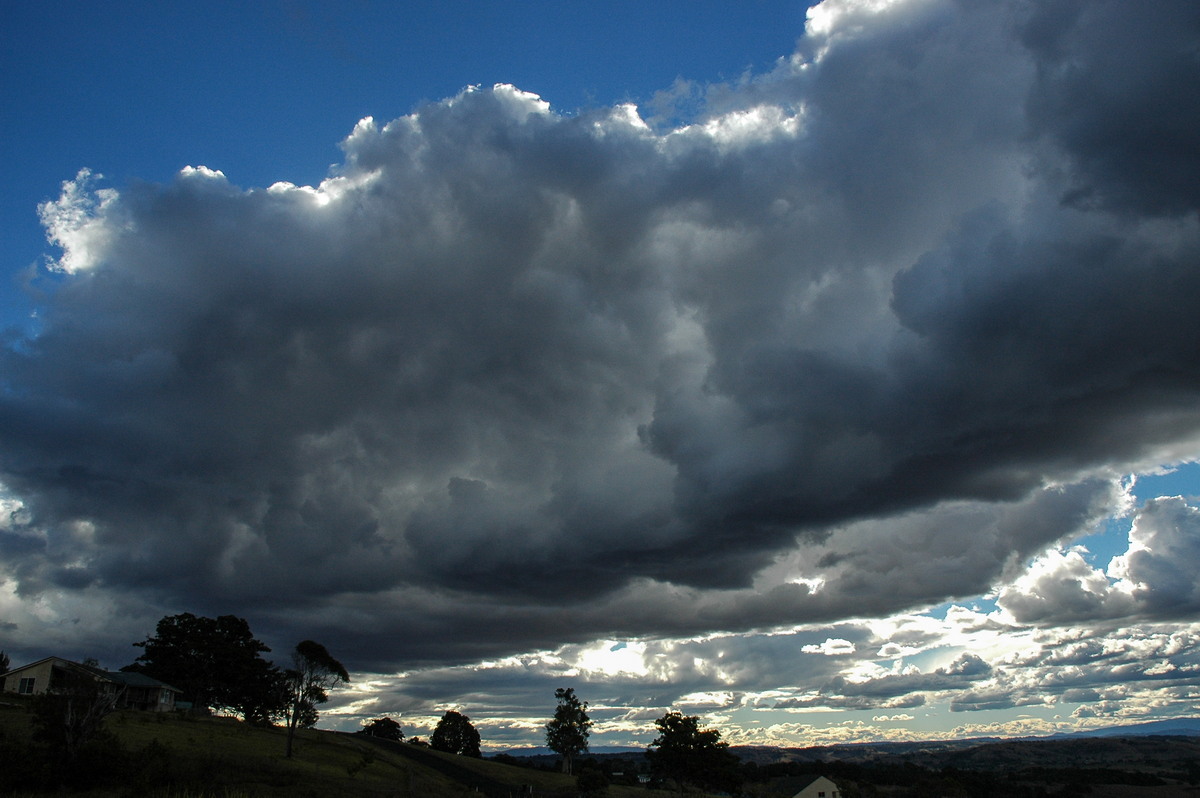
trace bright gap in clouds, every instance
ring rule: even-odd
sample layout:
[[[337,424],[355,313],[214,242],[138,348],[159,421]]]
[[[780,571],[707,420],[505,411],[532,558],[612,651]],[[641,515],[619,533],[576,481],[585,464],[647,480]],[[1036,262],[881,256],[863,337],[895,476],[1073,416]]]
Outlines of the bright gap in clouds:
[[[1190,500],[1200,496],[1200,463],[1192,462],[1184,462],[1161,473],[1152,472],[1138,476],[1132,488],[1132,493],[1139,502],[1162,496],[1181,496]]]
[[[325,722],[346,728],[387,713],[423,737],[447,706],[468,712],[491,747],[535,743],[560,685],[592,703],[600,743],[645,743],[655,717],[672,708],[702,715],[734,742],[799,743],[1048,732],[1198,712],[1200,511],[1197,507],[1200,179],[1200,129],[1194,53],[1198,6],[1164,0],[1131,17],[1123,3],[825,2],[792,56],[720,84],[669,83],[647,103],[601,102],[564,114],[540,86],[471,79],[388,123],[364,117],[342,143],[342,161],[308,187],[278,175],[246,189],[226,164],[198,156],[169,182],[106,181],[83,170],[40,210],[56,260],[36,276],[40,331],[10,334],[0,355],[0,479],[5,489],[0,537],[4,645],[19,661],[50,653],[122,665],[161,614],[242,614],[276,651],[317,638],[351,667],[360,686],[335,698]]]

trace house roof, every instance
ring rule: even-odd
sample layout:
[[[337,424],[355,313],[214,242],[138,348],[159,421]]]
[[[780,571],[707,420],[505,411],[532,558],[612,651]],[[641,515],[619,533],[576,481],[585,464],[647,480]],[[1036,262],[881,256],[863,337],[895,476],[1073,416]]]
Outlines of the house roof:
[[[11,668],[3,675],[9,676],[15,673],[40,666],[51,661],[55,661],[83,669],[90,670],[87,666],[64,659],[60,657],[51,656],[17,667]]]
[[[86,672],[91,674],[95,677],[126,686],[147,687],[158,687],[182,694],[181,690],[142,673],[118,671],[109,671],[69,660],[60,657],[50,656],[16,668],[11,668],[4,676],[10,676],[15,673],[40,666],[48,662],[60,663],[69,668]]]
[[[817,782],[823,779],[832,785],[834,789],[840,789],[834,781],[826,776],[817,774],[801,778],[794,787],[797,795],[810,787]]]
[[[119,671],[113,672],[107,671],[100,674],[106,678],[120,684],[139,687],[161,687],[179,693],[183,691],[143,673]]]

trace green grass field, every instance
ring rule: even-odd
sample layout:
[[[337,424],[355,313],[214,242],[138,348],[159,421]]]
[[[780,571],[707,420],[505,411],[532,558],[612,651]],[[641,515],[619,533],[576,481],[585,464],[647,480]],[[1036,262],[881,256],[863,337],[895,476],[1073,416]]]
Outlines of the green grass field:
[[[229,718],[199,718],[129,711],[110,715],[105,724],[116,740],[98,745],[89,753],[100,784],[82,786],[71,793],[94,796],[168,798],[335,798],[342,796],[425,798],[517,794],[523,785],[532,785],[537,796],[573,796],[577,794],[572,777],[340,733],[318,730],[300,730],[292,760],[283,758],[285,730],[255,728]],[[26,704],[6,698],[0,706],[0,753],[9,765],[0,769],[0,798],[58,794],[57,790],[32,791],[19,785],[20,765],[35,766],[37,749],[29,743],[31,728]],[[609,798],[644,798],[668,794],[636,787],[612,786],[603,794]]]

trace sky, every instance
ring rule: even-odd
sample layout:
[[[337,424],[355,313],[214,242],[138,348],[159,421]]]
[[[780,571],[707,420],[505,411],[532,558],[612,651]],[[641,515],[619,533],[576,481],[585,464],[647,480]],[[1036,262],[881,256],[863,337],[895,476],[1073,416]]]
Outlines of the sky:
[[[0,318],[0,645],[17,665],[49,655],[127,665],[163,615],[243,616],[280,659],[302,638],[322,641],[354,677],[325,707],[321,726],[350,729],[384,714],[423,736],[447,708],[470,715],[489,750],[541,744],[556,687],[571,686],[592,707],[594,745],[646,745],[664,711],[699,715],[732,743],[789,745],[1049,733],[1200,714],[1200,93],[1200,7],[1193,2],[892,0],[718,3],[279,3],[9,3],[0,14],[0,136],[8,169],[0,214],[4,284]]]

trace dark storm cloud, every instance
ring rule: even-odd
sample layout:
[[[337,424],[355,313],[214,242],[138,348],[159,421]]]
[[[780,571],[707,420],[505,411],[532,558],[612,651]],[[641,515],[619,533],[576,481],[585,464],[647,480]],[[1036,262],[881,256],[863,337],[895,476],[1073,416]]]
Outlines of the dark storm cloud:
[[[93,192],[84,173],[41,211],[51,240],[65,250],[46,292],[38,337],[8,340],[0,361],[0,478],[26,514],[3,531],[4,568],[19,592],[102,590],[184,610],[247,614],[267,638],[324,636],[358,666],[473,659],[609,635],[691,634],[883,613],[985,591],[1022,559],[1095,519],[1113,473],[1184,448],[1200,434],[1200,333],[1196,169],[1200,161],[1194,7],[1167,1],[1135,12],[1127,5],[898,3],[877,16],[832,1],[818,10],[797,55],[767,76],[710,93],[709,116],[676,131],[652,131],[630,106],[566,116],[512,87],[468,91],[382,126],[365,119],[344,143],[345,163],[317,190],[284,185],[246,191],[206,168],[185,169],[173,183]],[[1143,559],[1128,566],[1168,578],[1165,563]]]
[[[837,527],[825,542],[805,545],[780,558],[760,574],[760,584],[738,589],[704,589],[642,579],[593,600],[538,602],[501,597],[463,609],[471,595],[402,590],[384,594],[363,593],[332,598],[312,608],[286,607],[270,620],[273,627],[285,624],[335,642],[365,666],[384,668],[397,656],[412,664],[437,662],[451,648],[467,659],[490,657],[517,633],[529,648],[545,648],[586,641],[596,636],[698,636],[715,629],[768,628],[788,625],[798,619],[832,622],[851,616],[889,613],[899,606],[919,606],[954,596],[970,596],[998,580],[1057,537],[1086,533],[1118,499],[1109,483],[1090,480],[1071,487],[1037,492],[1023,501],[994,505],[978,501],[950,503],[933,510]],[[940,633],[924,626],[898,629],[885,640],[863,642],[862,632],[833,630],[827,635],[867,646],[926,644]],[[774,637],[768,645],[792,668],[799,647],[823,643],[825,636],[798,643],[787,637]],[[365,637],[355,630],[371,624],[402,633]],[[796,572],[821,581],[820,587],[785,581]],[[763,670],[764,684],[781,677],[785,684],[793,675]],[[738,661],[759,662],[758,656],[743,651]],[[816,668],[807,657],[806,671]]]
[[[1058,144],[1068,157],[1072,181],[1063,199],[1083,207],[1110,207],[1138,213],[1184,214],[1200,206],[1200,165],[1196,157],[1196,138],[1200,125],[1200,101],[1195,90],[1198,65],[1197,41],[1200,37],[1200,8],[1186,0],[1157,0],[1135,9],[1118,2],[1081,2],[1077,0],[1053,0],[1035,5],[1021,35],[1037,62],[1037,79],[1029,98],[1031,128]]]

